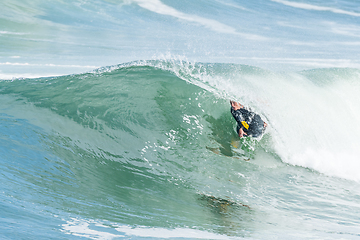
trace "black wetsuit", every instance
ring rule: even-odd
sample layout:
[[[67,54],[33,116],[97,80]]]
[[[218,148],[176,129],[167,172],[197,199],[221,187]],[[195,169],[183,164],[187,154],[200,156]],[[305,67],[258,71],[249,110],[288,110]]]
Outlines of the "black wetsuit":
[[[261,136],[265,130],[264,123],[264,122],[259,115],[244,108],[241,108],[235,111],[231,106],[231,112],[233,116],[237,122],[237,132],[238,134],[241,127],[247,135],[243,136],[248,136],[257,137]]]

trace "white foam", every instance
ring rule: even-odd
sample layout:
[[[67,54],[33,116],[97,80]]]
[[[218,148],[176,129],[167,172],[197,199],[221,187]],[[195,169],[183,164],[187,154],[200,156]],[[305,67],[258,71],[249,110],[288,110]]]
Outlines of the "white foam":
[[[201,17],[184,13],[164,4],[159,0],[134,0],[139,6],[148,10],[159,14],[171,16],[179,19],[199,24],[212,30],[216,32],[223,33],[240,35],[248,39],[255,40],[264,40],[268,38],[253,34],[241,33],[237,32],[235,28],[219,22],[215,20]]]
[[[76,73],[89,71],[98,68],[98,66],[84,65],[59,64],[55,64],[47,63],[49,64],[39,63],[15,62],[0,62],[0,66],[6,67],[6,69],[0,70],[0,80],[9,80],[23,78],[37,78],[44,77],[59,76],[63,75]],[[16,58],[21,58],[17,56],[10,57],[14,59]],[[17,71],[20,67],[22,71]]]
[[[6,31],[0,31],[0,35],[25,35],[25,33],[12,32]]]
[[[359,172],[360,166],[360,162],[358,156],[360,156],[360,151],[354,149],[350,150],[347,148],[344,150],[333,150],[335,149],[330,150],[327,148],[320,149],[316,148],[308,147],[290,157],[287,161],[292,164],[317,170],[320,172],[330,176],[336,176],[341,178],[348,179],[360,182],[360,176]]]
[[[358,124],[360,120],[360,98],[358,94],[360,87],[356,82],[357,78],[356,73],[351,73],[350,70],[339,71],[338,76],[334,72],[323,70],[315,79],[309,80],[304,76],[295,74],[283,77],[279,76],[270,81],[273,86],[258,90],[257,94],[267,98],[270,108],[263,108],[270,120],[270,124],[274,129],[274,148],[283,161],[291,164],[310,168],[330,176],[334,176],[356,181],[360,181],[359,169],[360,143],[359,139],[360,131]],[[330,74],[335,79],[328,79]]]
[[[57,76],[57,74],[32,74],[28,73],[18,74],[4,74],[0,73],[0,80],[7,80],[22,79],[26,79],[37,78],[46,77]]]
[[[168,15],[179,19],[188,21],[198,23],[213,30],[217,32],[224,33],[228,33],[235,34],[236,30],[235,29],[231,27],[214,20],[210,19],[208,19],[197,16],[184,13],[177,10],[164,4],[159,0],[135,0],[138,4],[141,7],[156,13],[164,15]]]
[[[327,11],[339,14],[343,14],[358,17],[360,17],[360,13],[357,13],[339,9],[330,7],[319,6],[305,3],[301,3],[288,1],[284,0],[271,0],[271,1],[279,3],[296,8],[308,10],[323,11]]]
[[[221,235],[194,229],[182,228],[169,229],[161,228],[157,228],[139,227],[133,228],[129,226],[123,226],[116,229],[120,232],[124,232],[127,236],[150,237],[157,238],[180,238],[203,239],[230,239],[229,237]]]
[[[53,67],[70,68],[90,68],[92,69],[97,68],[100,66],[80,65],[67,65],[47,64],[28,63],[8,62],[0,62],[0,65],[17,66],[32,66],[49,67]],[[14,57],[17,58],[19,57]]]
[[[325,22],[325,24],[331,29],[329,30],[335,34],[343,35],[344,36],[356,37],[360,37],[360,27],[356,25],[346,24],[341,24],[334,22],[330,21],[332,22]]]
[[[154,238],[169,239],[178,238],[201,239],[216,239],[220,240],[225,239],[239,239],[235,237],[231,237],[224,235],[217,234],[200,230],[187,228],[178,228],[170,229],[154,227],[149,227],[141,226],[133,227],[126,225],[116,225],[111,228],[107,225],[97,222],[93,220],[89,220],[77,219],[73,218],[62,225],[62,231],[67,234],[70,234],[75,236],[84,237],[91,239],[109,239],[125,237],[145,237]]]
[[[63,229],[63,232],[76,236],[83,237],[91,239],[112,239],[114,238],[123,237],[123,236],[103,231],[94,230],[89,228],[90,223],[85,221],[81,221],[76,219],[72,219],[72,221],[68,221],[67,223],[62,225]]]

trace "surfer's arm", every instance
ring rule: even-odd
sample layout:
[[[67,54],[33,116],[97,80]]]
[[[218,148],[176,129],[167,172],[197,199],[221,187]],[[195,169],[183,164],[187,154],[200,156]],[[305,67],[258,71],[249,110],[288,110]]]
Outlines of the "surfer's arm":
[[[239,133],[238,134],[241,139],[244,135],[246,136],[247,135],[244,131],[242,126],[240,126]]]

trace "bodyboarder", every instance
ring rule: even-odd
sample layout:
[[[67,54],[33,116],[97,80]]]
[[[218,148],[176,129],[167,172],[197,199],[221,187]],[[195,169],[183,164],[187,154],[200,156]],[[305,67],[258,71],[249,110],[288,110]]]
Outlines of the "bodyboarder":
[[[237,102],[230,100],[231,108],[231,113],[237,122],[237,132],[240,138],[247,136],[255,137],[255,138],[260,136],[264,133],[267,126],[267,123],[263,121],[259,115],[244,107],[244,106]]]

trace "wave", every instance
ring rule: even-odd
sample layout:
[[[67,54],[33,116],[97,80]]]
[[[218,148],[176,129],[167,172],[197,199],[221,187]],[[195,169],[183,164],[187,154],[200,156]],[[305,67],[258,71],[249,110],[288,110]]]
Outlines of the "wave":
[[[319,69],[293,73],[276,73],[247,65],[193,63],[177,60],[159,61],[140,61],[103,68],[85,74],[27,80],[1,81],[2,95],[15,95],[22,99],[26,99],[24,104],[55,114],[56,124],[42,123],[65,136],[69,137],[96,155],[115,160],[136,158],[148,161],[148,168],[157,175],[174,170],[163,162],[173,161],[183,169],[190,169],[199,166],[188,160],[207,153],[208,149],[219,149],[220,153],[226,156],[233,156],[237,155],[234,143],[236,136],[234,129],[234,123],[229,112],[228,99],[235,99],[250,107],[261,115],[270,125],[266,139],[262,141],[259,148],[274,154],[284,162],[313,169],[326,174],[359,181],[356,170],[359,165],[358,137],[360,133],[357,123],[360,119],[358,92],[360,88],[358,81],[360,71],[356,69]],[[243,150],[241,156],[253,149],[255,143],[249,144],[243,141],[241,145],[248,144]],[[69,120],[75,128],[67,131],[63,129]],[[43,122],[48,117],[41,113],[37,121]]]

